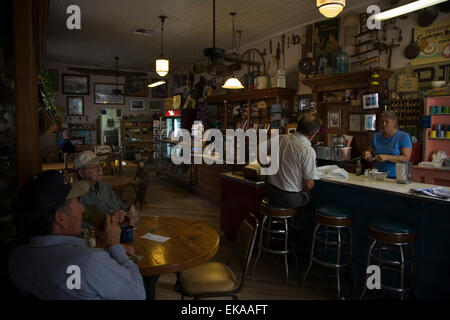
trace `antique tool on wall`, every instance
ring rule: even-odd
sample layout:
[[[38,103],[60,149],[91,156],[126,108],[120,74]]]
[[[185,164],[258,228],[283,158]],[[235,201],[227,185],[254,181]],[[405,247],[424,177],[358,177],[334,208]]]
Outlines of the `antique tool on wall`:
[[[392,54],[393,47],[394,48],[399,46],[399,44],[394,44],[394,39],[392,39],[391,44],[389,46],[389,52],[388,69],[390,69],[391,68]]]
[[[278,41],[277,48],[276,56],[277,64],[277,70],[279,69],[280,53],[280,44]]]
[[[282,41],[282,47],[283,63],[283,69],[285,69],[285,35],[284,33],[281,37]]]
[[[405,48],[404,52],[404,56],[408,59],[415,59],[420,53],[420,48],[414,39],[414,28],[412,28],[412,39],[410,44]]]

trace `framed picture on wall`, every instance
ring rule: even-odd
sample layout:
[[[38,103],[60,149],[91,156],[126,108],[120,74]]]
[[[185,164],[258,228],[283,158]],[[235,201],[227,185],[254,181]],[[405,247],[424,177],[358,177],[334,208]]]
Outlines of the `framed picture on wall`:
[[[157,98],[166,98],[168,94],[168,90],[167,81],[165,84],[157,86],[152,88],[152,97]],[[161,79],[152,79],[152,83],[159,81]]]
[[[361,114],[349,114],[349,132],[361,132]]]
[[[79,97],[69,96],[66,98],[67,102],[67,116],[83,116],[84,114],[84,97]]]
[[[147,97],[148,95],[147,79],[138,78],[126,78],[125,91],[125,95],[127,96],[140,97]]]
[[[365,115],[364,116],[364,131],[376,131],[376,114],[367,114]]]
[[[62,80],[63,94],[72,94],[89,95],[89,76],[85,75],[63,74],[62,76]]]
[[[130,110],[133,111],[145,111],[145,99],[134,99],[130,100]]]
[[[94,83],[94,94],[95,92],[94,103],[97,104],[117,104],[121,105],[125,104],[124,89],[124,84],[114,84]],[[115,93],[116,88],[121,91],[119,95]]]
[[[377,93],[370,93],[372,94],[368,94],[362,95],[361,99],[362,101],[362,106],[364,110],[368,109],[372,109],[379,108],[379,94]]]
[[[340,110],[338,111],[328,111],[328,129],[340,129],[341,127],[341,112]]]

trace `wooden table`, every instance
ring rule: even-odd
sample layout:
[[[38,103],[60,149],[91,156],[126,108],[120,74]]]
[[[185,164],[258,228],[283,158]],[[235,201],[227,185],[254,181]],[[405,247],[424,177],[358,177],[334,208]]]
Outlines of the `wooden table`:
[[[57,170],[57,171],[66,169],[64,163],[53,163],[51,164],[42,164],[42,171]],[[126,165],[122,165],[122,168],[137,168],[137,164],[134,163],[126,160],[124,160],[125,164]],[[68,169],[73,169],[73,163],[69,162],[68,165]],[[112,163],[111,167],[115,169],[117,169],[119,166],[114,163]],[[105,163],[101,161],[102,166],[105,167]]]
[[[184,219],[165,217],[141,217],[139,228],[135,231],[133,245],[137,255],[144,256],[137,264],[142,275],[146,277],[170,273],[175,273],[188,268],[196,266],[209,260],[217,253],[219,246],[219,236],[217,232],[210,227],[201,223]],[[141,238],[141,236],[149,232],[163,236],[170,237],[170,239],[163,243]],[[151,228],[160,228],[153,232],[151,232]]]
[[[121,193],[125,187],[132,185],[133,179],[133,178],[128,177],[124,176],[112,175],[104,175],[102,181],[107,184],[117,193]]]

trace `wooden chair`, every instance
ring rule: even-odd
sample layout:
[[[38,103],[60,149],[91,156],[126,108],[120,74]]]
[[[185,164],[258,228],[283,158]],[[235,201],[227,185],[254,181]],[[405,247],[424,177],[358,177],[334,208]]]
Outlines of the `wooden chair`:
[[[231,296],[235,300],[239,300],[237,294],[242,290],[247,276],[254,247],[258,226],[258,220],[251,212],[241,224],[234,244],[232,253],[229,258],[226,264],[219,262],[208,262],[192,268],[184,270],[177,274],[177,286],[181,294],[182,299],[186,296],[194,297],[194,299],[213,297]],[[234,273],[229,266],[232,260],[238,261],[242,274],[239,281]],[[254,226],[249,222],[249,218],[254,219]]]
[[[114,175],[116,171],[121,177],[122,173],[122,153],[108,153],[106,154],[97,154],[101,161],[102,161],[106,164],[103,168],[103,170],[104,174],[109,175]],[[115,166],[116,161],[119,163],[118,167]]]

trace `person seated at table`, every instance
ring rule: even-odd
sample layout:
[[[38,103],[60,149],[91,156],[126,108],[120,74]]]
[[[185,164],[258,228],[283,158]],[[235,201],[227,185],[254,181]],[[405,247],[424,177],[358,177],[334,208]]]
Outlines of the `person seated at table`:
[[[71,155],[77,152],[76,147],[72,144],[71,140],[72,136],[72,132],[70,129],[66,129],[63,133],[63,138],[61,141],[59,145],[59,148],[62,154],[68,153],[67,154]]]
[[[396,177],[396,167],[394,163],[404,161],[408,162],[411,159],[412,145],[411,139],[408,133],[398,130],[398,119],[394,112],[388,111],[384,111],[381,115],[381,132],[374,133],[370,147],[363,153],[363,157],[367,162],[372,163],[377,170],[384,172],[388,172],[388,177],[395,179]]]
[[[143,279],[136,264],[130,260],[120,242],[121,229],[115,216],[107,216],[101,242],[106,250],[87,247],[85,239],[80,237],[82,222],[82,215],[85,209],[77,199],[89,190],[88,182],[67,183],[63,175],[56,171],[46,171],[27,181],[19,193],[20,212],[25,231],[30,238],[30,244],[15,248],[9,259],[9,271],[11,279],[23,295],[45,300],[101,300],[105,299],[144,300],[146,296]]]
[[[94,205],[102,212],[106,214],[112,214],[116,216],[119,222],[123,222],[126,217],[130,218],[139,214],[138,213],[134,206],[129,206],[119,199],[110,186],[102,181],[103,177],[103,173],[99,158],[91,151],[84,151],[77,154],[73,161],[75,171],[80,178],[88,182],[90,187],[89,191],[87,193],[80,197],[80,202],[86,207]]]
[[[321,121],[317,116],[310,114],[306,114],[298,121],[297,130],[294,134],[279,135],[279,171],[274,175],[269,176],[265,185],[265,194],[274,202],[279,205],[291,208],[296,208],[307,205],[311,198],[310,192],[314,187],[314,181],[316,166],[316,155],[315,150],[311,147],[311,142],[317,134],[321,125]]]

